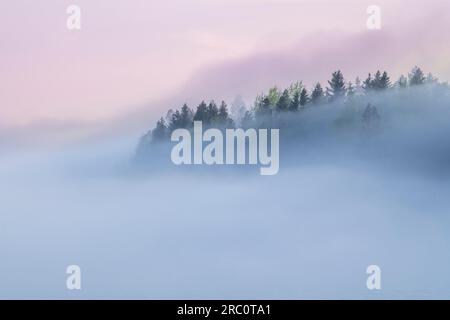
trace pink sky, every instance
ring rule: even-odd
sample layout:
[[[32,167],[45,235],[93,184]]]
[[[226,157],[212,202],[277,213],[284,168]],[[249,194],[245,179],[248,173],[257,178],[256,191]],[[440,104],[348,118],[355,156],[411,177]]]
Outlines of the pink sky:
[[[99,121],[133,112],[138,107],[146,106],[148,112],[155,117],[173,104],[165,106],[162,102],[178,104],[184,100],[193,102],[206,98],[229,98],[238,92],[249,97],[273,84],[285,85],[290,81],[303,80],[308,84],[316,79],[323,81],[328,73],[339,67],[350,77],[379,68],[386,69],[396,75],[404,72],[417,63],[445,80],[450,80],[450,18],[450,6],[446,0],[380,0],[375,2],[362,0],[159,0],[39,0],[1,1],[0,8],[1,32],[0,87],[1,97],[0,126],[24,125],[37,121]],[[66,7],[71,4],[80,5],[82,12],[82,30],[69,32],[66,27]],[[370,31],[366,29],[366,8],[373,3],[382,8],[382,31]]]

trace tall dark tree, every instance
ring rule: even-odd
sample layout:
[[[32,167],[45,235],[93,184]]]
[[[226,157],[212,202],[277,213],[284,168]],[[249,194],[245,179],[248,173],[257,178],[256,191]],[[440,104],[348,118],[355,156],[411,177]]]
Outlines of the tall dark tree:
[[[390,79],[386,71],[385,70],[382,74],[381,71],[377,71],[375,74],[375,75],[369,86],[372,89],[379,90],[383,90],[387,89],[391,86]]]
[[[256,107],[255,111],[255,115],[258,116],[268,116],[272,114],[272,104],[268,96],[264,96],[266,97],[263,97]]]
[[[175,110],[177,111],[171,113],[170,122],[169,120],[168,126],[168,130],[171,132],[179,128],[183,128],[183,126],[181,114],[179,110]]]
[[[363,125],[368,129],[376,129],[379,127],[380,123],[380,117],[378,113],[377,108],[369,103],[366,107],[363,113],[362,117]]]
[[[193,118],[194,121],[206,121],[208,118],[208,108],[205,102],[203,101],[202,101],[197,108]]]
[[[409,84],[410,86],[421,85],[425,83],[425,79],[426,79],[423,72],[418,66],[414,67],[409,75]]]
[[[382,75],[380,80],[380,84],[379,86],[381,90],[387,89],[391,87],[391,82],[387,72],[385,70]]]
[[[297,91],[293,94],[292,100],[290,104],[289,110],[294,111],[298,111],[298,110],[300,106],[300,93],[301,92]]]
[[[287,90],[288,89],[284,90],[277,103],[276,104],[276,110],[279,111],[287,111],[289,108],[291,103],[289,91]]]
[[[320,83],[317,83],[314,88],[311,94],[311,103],[316,105],[322,103],[324,99],[324,92],[322,87]]]
[[[217,120],[219,109],[213,99],[209,104],[207,108],[207,115],[206,124],[210,124],[216,121]]]
[[[344,79],[342,72],[339,70],[332,74],[332,78],[328,81],[329,87],[328,89],[327,87],[327,93],[330,97],[331,100],[334,100],[344,96],[346,92],[345,80]]]
[[[305,107],[308,102],[309,104],[310,99],[307,91],[306,88],[304,88],[301,90],[300,97],[300,105],[301,107]]]
[[[372,83],[371,87],[376,90],[380,90],[381,88],[381,81],[382,75],[380,71],[379,70],[375,73],[374,78],[372,81]]]
[[[407,78],[403,75],[402,74],[396,83],[395,86],[399,88],[406,88],[408,86],[408,82]]]
[[[181,107],[180,118],[181,124],[183,128],[189,128],[192,126],[193,116],[193,111],[186,105],[188,104],[184,104],[182,108]]]
[[[233,126],[233,122],[229,115],[227,106],[225,102],[223,100],[220,106],[217,117],[217,123],[221,126],[227,127],[231,127]]]
[[[167,136],[168,132],[167,131],[167,126],[165,121],[164,118],[161,117],[159,121],[158,119],[155,129],[152,131],[152,135],[153,141],[158,142],[164,140]]]
[[[373,81],[371,73],[369,73],[367,78],[363,82],[363,88],[365,92],[368,92],[375,88],[373,88]]]

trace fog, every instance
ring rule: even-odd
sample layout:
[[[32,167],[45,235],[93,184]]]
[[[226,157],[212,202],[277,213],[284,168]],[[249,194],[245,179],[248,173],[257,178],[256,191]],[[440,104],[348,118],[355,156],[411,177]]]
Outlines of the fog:
[[[376,106],[381,118],[381,127],[378,133],[364,135],[357,120],[343,127],[331,125],[340,115],[346,115],[347,106],[336,104],[308,110],[292,121],[300,125],[294,130],[281,128],[280,171],[276,176],[259,176],[258,166],[241,168],[173,166],[170,162],[170,146],[152,149],[145,159],[148,165],[137,164],[134,157],[138,137],[125,135],[38,152],[22,150],[4,155],[0,161],[0,298],[9,298],[240,299],[310,299],[450,298],[449,214],[450,203],[449,158],[450,152],[448,144],[450,99],[447,88],[424,88],[367,97],[353,105],[358,120],[367,99]],[[82,273],[82,290],[66,289],[66,266],[80,265]],[[374,264],[380,266],[382,290],[369,291],[366,286],[366,267]]]

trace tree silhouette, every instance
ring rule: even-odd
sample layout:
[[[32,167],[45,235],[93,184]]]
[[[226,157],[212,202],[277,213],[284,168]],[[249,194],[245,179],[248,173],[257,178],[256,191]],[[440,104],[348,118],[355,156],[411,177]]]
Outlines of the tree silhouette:
[[[369,103],[366,107],[362,115],[362,120],[365,128],[370,129],[376,129],[379,127],[380,117],[378,113],[377,108]]]
[[[291,102],[289,92],[287,89],[283,91],[283,92],[276,104],[276,110],[279,111],[286,111],[289,109]]]
[[[294,111],[298,111],[298,110],[300,106],[300,92],[296,91],[293,96],[289,109],[289,110]]]
[[[324,92],[320,83],[317,83],[314,88],[311,94],[311,103],[316,104],[314,105],[320,104],[323,102],[324,98]]]
[[[195,121],[203,121],[207,119],[208,117],[208,108],[205,102],[203,101],[202,101],[197,108],[193,119]]]
[[[409,75],[409,85],[412,86],[421,85],[425,83],[425,77],[423,72],[418,66],[414,67]]]
[[[164,140],[167,136],[167,126],[165,120],[161,116],[160,120],[158,120],[156,124],[156,128],[152,131],[152,137],[156,142]]]
[[[220,106],[217,117],[217,123],[222,127],[232,127],[233,125],[233,121],[230,117],[229,115],[227,106],[225,102],[223,100]]]
[[[342,72],[339,70],[332,74],[332,78],[328,81],[329,87],[328,89],[327,87],[327,93],[330,98],[332,101],[341,97],[345,96],[346,90],[345,81]]]
[[[309,104],[310,99],[307,91],[306,88],[303,88],[300,95],[300,106],[305,107],[308,102]]]

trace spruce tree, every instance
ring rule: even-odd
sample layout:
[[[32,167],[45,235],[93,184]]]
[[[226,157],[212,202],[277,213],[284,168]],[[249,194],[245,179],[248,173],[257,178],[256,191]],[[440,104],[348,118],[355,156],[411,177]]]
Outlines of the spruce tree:
[[[369,73],[367,78],[363,82],[363,88],[366,93],[371,91],[373,88],[373,80],[371,74],[372,73]]]
[[[193,119],[195,121],[207,121],[208,115],[208,108],[205,102],[203,101],[202,101],[197,108]]]
[[[301,107],[305,107],[308,102],[309,104],[309,101],[310,99],[307,91],[306,88],[303,88],[300,95],[300,105]]]
[[[228,109],[226,104],[223,100],[220,106],[217,117],[217,121],[220,126],[227,127],[227,128],[232,127],[233,123],[232,119],[229,116]]]
[[[409,75],[409,85],[412,86],[421,85],[425,83],[425,77],[423,72],[418,66],[414,67]]]
[[[371,88],[373,88],[375,90],[380,90],[382,86],[381,82],[382,82],[381,78],[382,78],[381,72],[378,70],[375,74],[371,84]]]
[[[167,137],[167,126],[165,120],[161,116],[160,120],[157,121],[156,128],[152,131],[152,135],[153,141],[158,142],[162,141],[163,140]]]
[[[388,75],[386,71],[384,71],[380,79],[380,84],[379,86],[381,90],[387,89],[391,87],[390,77]]]
[[[328,89],[327,87],[327,92],[330,97],[331,100],[334,100],[344,96],[346,92],[345,81],[342,72],[339,70],[332,74],[332,78],[328,81],[329,87]]]
[[[396,83],[395,86],[399,88],[406,88],[408,86],[408,82],[407,78],[403,75],[402,74]]]
[[[217,106],[213,99],[209,104],[207,110],[207,119],[206,124],[210,124],[217,120],[218,113],[219,111]]]
[[[324,92],[320,83],[317,83],[314,88],[311,94],[311,103],[316,105],[322,103],[324,99]]]
[[[193,116],[193,112],[187,105],[185,103],[181,109],[180,118],[181,123],[181,127],[185,128],[189,128],[192,126]]]
[[[284,90],[277,103],[276,104],[276,110],[279,111],[287,111],[289,108],[291,103],[290,98],[289,92],[286,88],[286,90]]]
[[[295,92],[292,98],[292,100],[290,104],[289,110],[292,111],[298,111],[298,110],[300,106],[300,94],[297,90],[297,92]]]

